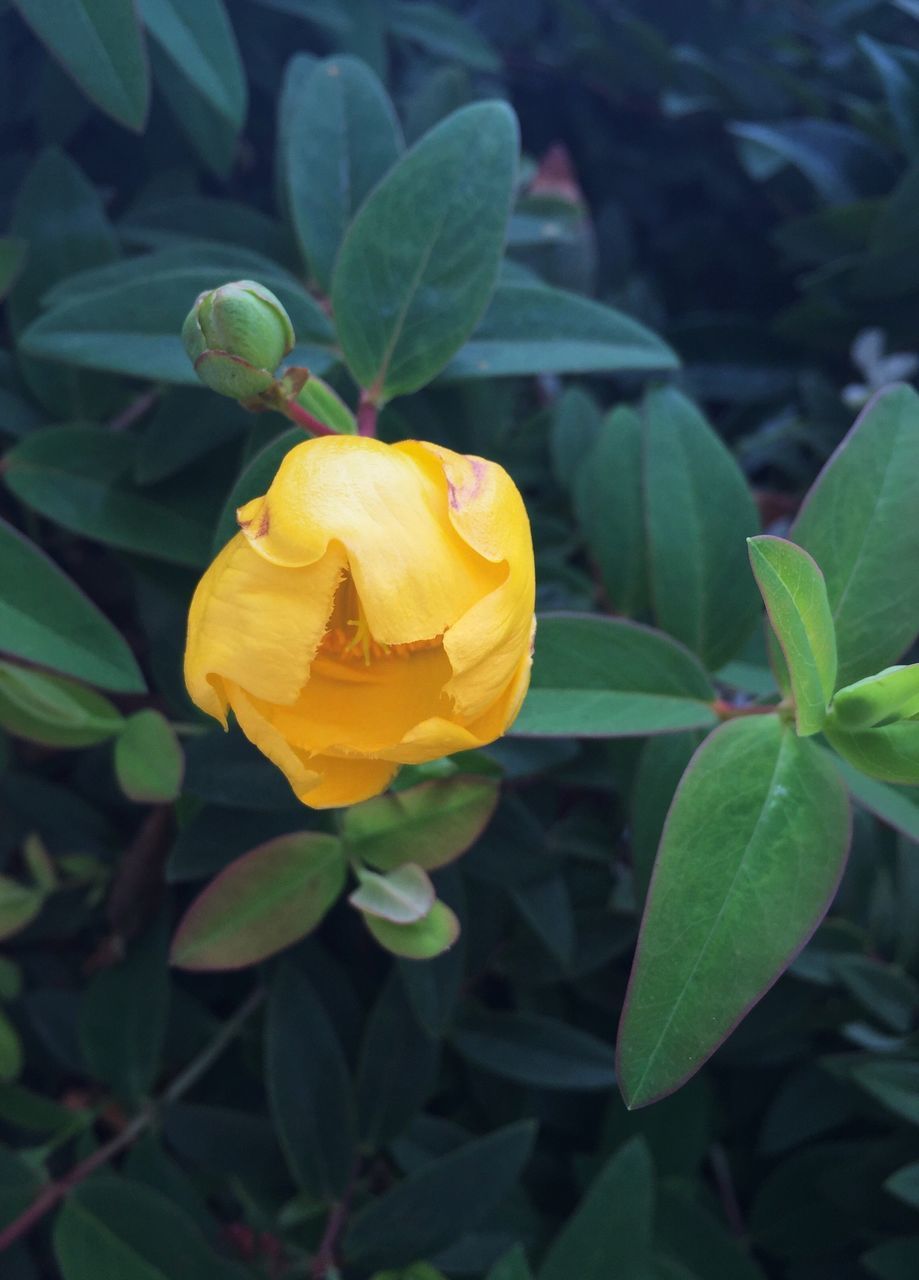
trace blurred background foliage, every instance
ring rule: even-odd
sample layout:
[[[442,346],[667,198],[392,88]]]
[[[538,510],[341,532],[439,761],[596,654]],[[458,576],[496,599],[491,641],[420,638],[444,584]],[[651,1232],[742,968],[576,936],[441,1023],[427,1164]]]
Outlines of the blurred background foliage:
[[[849,870],[830,919],[784,978],[694,1082],[666,1101],[630,1115],[615,1092],[611,1048],[651,857],[691,736],[613,743],[506,740],[475,764],[504,781],[499,808],[469,854],[434,877],[464,926],[457,948],[427,965],[391,960],[343,903],[279,964],[224,975],[175,974],[165,960],[171,928],[207,877],[256,844],[292,831],[332,829],[329,816],[308,814],[239,736],[204,730],[181,686],[186,601],[250,461],[288,428],[281,418],[255,417],[188,384],[177,328],[201,278],[301,276],[286,160],[309,119],[296,116],[298,76],[330,52],[361,58],[387,86],[409,143],[460,105],[506,96],[521,120],[525,172],[510,227],[508,279],[541,280],[617,307],[664,337],[684,362],[672,380],[703,407],[749,477],[765,527],[782,533],[806,488],[871,391],[919,366],[919,5],[913,0],[476,0],[448,5],[386,0],[140,0],[145,37],[86,26],[105,5],[0,0],[0,291],[7,294],[0,359],[0,439],[7,453],[0,515],[86,591],[128,643],[92,621],[47,565],[5,532],[5,567],[54,597],[64,642],[78,636],[97,668],[56,666],[110,692],[68,685],[31,703],[18,667],[0,666],[0,906],[0,1223],[13,1223],[79,1162],[116,1154],[0,1256],[3,1280],[328,1276],[362,1277],[620,1280],[910,1280],[919,1273],[919,820],[907,795],[895,829],[859,809]],[[604,609],[621,585],[623,558],[609,514],[627,505],[636,471],[596,453],[604,413],[637,397],[645,378],[544,375],[432,385],[383,412],[383,437],[420,436],[499,459],[525,490],[537,544],[540,608]],[[108,269],[125,292],[100,333],[84,320]],[[58,361],[38,358],[21,337],[50,304]],[[754,693],[771,687],[760,640],[735,678]],[[316,316],[301,330],[317,372],[330,365]]]

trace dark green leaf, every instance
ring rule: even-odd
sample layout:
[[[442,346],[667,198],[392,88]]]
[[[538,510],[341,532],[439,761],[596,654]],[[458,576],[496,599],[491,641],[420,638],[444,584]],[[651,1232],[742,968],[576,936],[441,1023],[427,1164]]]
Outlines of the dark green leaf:
[[[39,913],[45,901],[44,891],[21,884],[7,876],[0,874],[0,940],[13,936],[27,926]]]
[[[797,732],[804,737],[819,732],[836,685],[837,658],[835,632],[823,576],[818,565],[808,553],[785,539],[762,535],[748,540],[750,559],[776,637],[781,647],[788,670],[793,694]]]
[[[651,592],[657,624],[697,653],[712,671],[736,655],[753,629],[761,606],[747,563],[746,538],[758,531],[759,519],[750,490],[733,457],[693,404],[677,391],[666,389],[651,393],[646,403],[645,444],[645,493]]]
[[[919,57],[914,50],[881,43],[864,34],[859,36],[858,43],[872,65],[881,83],[904,150],[914,158],[919,152]]]
[[[0,602],[0,650],[113,691],[135,693],[145,691],[144,679],[128,646],[112,624],[41,550],[6,523],[0,520],[0,576],[4,586]]]
[[[304,975],[288,964],[279,969],[271,988],[266,1035],[266,1079],[274,1126],[292,1174],[303,1189],[316,1199],[340,1196],[351,1177],[356,1147],[356,1125],[349,1073],[335,1029]]]
[[[431,53],[441,56],[451,63],[462,63],[478,71],[495,72],[500,69],[500,60],[495,50],[470,24],[442,5],[416,0],[395,0],[388,10],[388,24],[391,32],[402,39],[420,45]]]
[[[679,362],[672,349],[643,325],[623,313],[576,294],[542,285],[501,283],[481,321],[468,341],[444,369],[442,380],[449,381],[528,374],[665,370],[677,367]]]
[[[417,1258],[429,1256],[477,1226],[513,1187],[530,1153],[535,1136],[535,1124],[526,1120],[500,1129],[487,1136],[468,1142],[444,1157],[430,1162],[355,1215],[345,1238],[345,1258],[363,1268],[406,1265]]]
[[[835,771],[815,746],[800,739],[771,714],[729,721],[706,740],[695,755],[673,801],[661,841],[619,1033],[619,1085],[629,1106],[643,1105],[670,1092],[694,1074],[748,1010],[778,978],[817,927],[835,893],[847,856],[851,820],[846,794]]]
[[[910,477],[919,471],[919,396],[909,387],[897,386],[880,393],[871,401],[817,479],[791,530],[790,537],[811,553],[823,571],[835,623],[839,661],[838,685],[847,685],[895,662],[919,633],[919,577],[912,568],[919,560],[919,523],[913,518],[915,494]]]
[[[475,1065],[507,1079],[541,1088],[575,1090],[607,1089],[615,1082],[615,1056],[613,1046],[559,1020],[540,1015],[523,1013],[480,1013],[467,1014],[452,1034],[452,1043],[465,1058]]]
[[[891,176],[886,155],[864,132],[850,125],[819,119],[796,119],[774,123],[738,123],[728,126],[734,136],[770,155],[774,169],[789,164],[799,170],[825,202],[840,204],[849,202],[859,195],[886,190]]]
[[[420,1025],[403,988],[398,972],[394,970],[379,996],[367,1023],[356,1082],[356,1091],[361,1139],[374,1149],[384,1145],[400,1135],[427,1100],[435,1082],[439,1053],[437,1041]]]
[[[304,260],[324,293],[330,289],[334,264],[345,232],[366,196],[396,161],[403,147],[399,122],[383,86],[365,63],[353,57],[332,57],[318,62],[307,55],[299,55],[287,66],[279,110],[280,183]]]
[[[532,1280],[532,1273],[527,1262],[526,1256],[521,1246],[517,1245],[507,1254],[499,1260],[489,1272],[486,1280]]]
[[[579,386],[566,388],[554,406],[550,438],[550,449],[555,477],[564,488],[573,494],[583,470],[583,458],[591,449],[604,421],[594,398]]]
[[[464,342],[481,315],[495,284],[515,177],[518,140],[515,116],[504,103],[487,102],[464,108],[430,131],[389,173],[365,202],[343,241],[334,274],[332,296],[337,332],[350,367],[359,384],[383,399],[413,391],[430,381]]]
[[[245,119],[247,91],[243,68],[233,31],[222,0],[196,0],[192,6],[182,4],[180,0],[139,0],[140,13],[151,35],[166,56],[196,88],[215,110],[227,118],[238,130]]]
[[[858,769],[841,759],[834,757],[834,762],[853,798],[870,812],[914,841],[919,842],[919,795],[913,789],[907,790],[890,786],[868,777]]]
[[[258,847],[230,864],[197,898],[183,917],[172,945],[171,962],[185,969],[222,970],[252,965],[303,938],[316,927],[342,891],[347,871],[340,843],[333,837],[316,832],[281,836]]]
[[[140,132],[146,119],[150,94],[149,70],[134,0],[14,0],[22,15],[42,41],[84,92],[104,111],[120,123]]]
[[[713,726],[718,722],[712,707],[714,693],[698,661],[683,647],[658,631],[626,621],[574,614],[544,615],[538,623],[532,680],[529,694],[511,732],[515,735],[625,737]]]
[[[643,1139],[635,1138],[619,1149],[599,1173],[573,1216],[555,1239],[537,1275],[537,1280],[620,1280],[644,1280],[648,1273],[654,1205],[654,1174],[650,1153]]]
[[[279,435],[256,454],[242,471],[228,497],[217,523],[213,544],[214,553],[218,552],[239,530],[236,513],[240,506],[266,493],[284,457],[293,448],[304,441],[304,432],[300,428],[292,427]]]
[[[11,236],[2,236],[0,240],[0,300],[4,299],[19,275],[25,263],[29,243],[24,239]]]

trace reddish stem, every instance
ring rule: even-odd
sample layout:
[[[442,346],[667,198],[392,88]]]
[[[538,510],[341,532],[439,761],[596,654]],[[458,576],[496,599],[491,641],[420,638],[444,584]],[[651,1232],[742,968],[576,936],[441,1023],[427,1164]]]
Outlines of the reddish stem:
[[[338,1238],[346,1224],[358,1171],[357,1165],[342,1198],[332,1206],[320,1244],[311,1264],[311,1280],[326,1280],[327,1274],[335,1265]]]
[[[376,437],[377,429],[378,406],[369,396],[366,391],[362,391],[360,398],[357,415],[358,434],[367,437]]]
[[[313,416],[294,400],[294,399],[284,401],[282,411],[288,418],[312,433],[319,436],[339,434],[333,429]]]

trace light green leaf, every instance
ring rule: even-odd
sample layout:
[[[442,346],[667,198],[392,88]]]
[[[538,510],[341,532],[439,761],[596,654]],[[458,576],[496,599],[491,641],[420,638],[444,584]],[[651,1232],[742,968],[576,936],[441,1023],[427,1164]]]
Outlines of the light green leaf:
[[[95,744],[114,736],[120,731],[124,722],[116,708],[103,696],[71,680],[0,661],[0,724],[11,734],[46,746],[74,748]]]
[[[835,624],[839,662],[838,684],[844,686],[894,663],[910,645],[919,631],[919,523],[915,518],[915,475],[919,474],[919,395],[908,386],[894,386],[878,394],[869,404],[816,480],[788,536],[811,553],[823,571]]]
[[[84,92],[98,107],[120,123],[141,132],[147,115],[150,95],[150,75],[134,0],[15,0],[17,8],[39,38]]]
[[[486,312],[470,338],[442,372],[442,381],[547,373],[614,372],[625,370],[666,370],[678,367],[679,361],[672,349],[642,324],[623,313],[568,291],[537,284],[500,284]]]
[[[498,789],[495,781],[484,777],[458,776],[440,780],[433,780],[348,807],[342,816],[342,833],[348,855],[384,872],[409,862],[430,871],[443,866],[465,852],[479,836],[491,818],[498,800]]]
[[[919,843],[919,791],[890,786],[869,777],[843,759],[828,753],[842,777],[853,799],[884,822],[904,834],[912,841]]]
[[[364,203],[343,241],[334,274],[332,298],[338,336],[355,379],[382,400],[416,390],[434,377],[468,337],[486,306],[496,280],[515,178],[518,137],[516,118],[504,102],[484,102],[457,111],[425,135],[384,178]]]
[[[514,736],[574,736],[625,737],[714,726],[718,719],[712,707],[715,693],[698,661],[675,640],[650,628],[623,620],[576,614],[545,615],[538,621],[532,681],[524,706],[511,731]]]
[[[416,864],[406,863],[384,874],[379,874],[360,867],[356,871],[360,886],[349,895],[348,901],[366,916],[371,916],[396,924],[407,925],[423,920],[433,907],[435,900],[434,888],[426,872]]]
[[[145,691],[144,679],[128,646],[118,631],[66,575],[37,547],[11,526],[0,520],[0,579],[4,583],[0,601],[0,651],[117,692],[139,693]]]
[[[645,1280],[649,1273],[654,1202],[654,1172],[650,1153],[644,1138],[635,1138],[624,1145],[610,1158],[593,1182],[577,1210],[554,1240],[537,1275],[537,1280],[625,1280]]]
[[[175,731],[162,714],[150,707],[129,717],[115,743],[115,771],[120,786],[125,795],[138,803],[167,804],[173,802],[180,792],[184,770],[184,756]]]
[[[198,568],[207,563],[211,533],[205,516],[199,521],[174,508],[149,489],[139,491],[129,479],[133,466],[136,437],[91,426],[71,425],[47,428],[23,438],[6,456],[5,482],[11,491],[29,507],[75,533],[128,551]]]
[[[889,720],[911,719],[919,715],[919,664],[904,666],[894,666],[838,690],[833,700],[833,715],[839,726],[849,730],[870,728]]]
[[[818,732],[823,725],[835,685],[837,662],[835,632],[823,576],[818,565],[808,553],[785,539],[761,535],[748,540],[751,565],[788,668],[794,700],[797,731],[802,737]]]
[[[454,912],[443,902],[436,900],[427,915],[413,923],[405,924],[394,923],[379,916],[361,913],[367,928],[380,945],[393,954],[411,960],[429,960],[447,950],[458,940],[460,928],[459,922]]]
[[[692,649],[711,670],[716,670],[740,651],[760,615],[760,601],[747,564],[746,538],[759,530],[759,519],[750,489],[735,460],[692,402],[674,389],[661,389],[648,396],[645,408],[645,495],[651,592],[657,624]]]
[[[836,890],[848,852],[850,821],[848,800],[838,775],[819,748],[799,738],[773,714],[731,720],[706,740],[696,753],[677,791],[664,829],[619,1032],[619,1084],[629,1107],[644,1105],[673,1091],[696,1071],[791,962],[822,919]]]
[[[380,81],[362,60],[344,55],[317,61],[308,55],[298,55],[287,66],[279,107],[279,163],[282,194],[304,259],[324,293],[330,290],[334,263],[345,232],[366,196],[397,160],[404,146],[396,113]]]
[[[849,730],[840,725],[831,710],[824,727],[826,738],[841,757],[869,777],[884,782],[907,785],[919,785],[919,720],[901,721],[890,725],[860,730]]]
[[[215,110],[226,117],[237,129],[241,127],[245,117],[247,98],[245,75],[232,27],[222,0],[196,0],[191,6],[178,0],[139,0],[140,13],[151,35],[166,56],[196,88]]]
[[[227,866],[188,908],[175,935],[171,955],[172,963],[184,969],[218,970],[239,968],[254,964],[300,940],[315,928],[340,894],[346,879],[346,865],[339,840],[316,832],[281,836],[250,851]]]

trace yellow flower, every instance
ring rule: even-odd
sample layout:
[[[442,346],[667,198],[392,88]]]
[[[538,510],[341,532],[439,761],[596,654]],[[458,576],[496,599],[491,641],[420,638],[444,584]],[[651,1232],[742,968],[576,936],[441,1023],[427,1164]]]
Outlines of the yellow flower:
[[[509,475],[497,464],[415,440],[389,445],[366,437],[332,436],[306,441],[287,454],[267,494],[238,509],[240,531],[219,554],[198,585],[190,612],[184,676],[191,696],[200,708],[224,723],[231,707],[245,735],[285,773],[299,799],[319,808],[355,803],[384,790],[400,764],[418,763],[492,742],[508,728],[520,708],[529,680],[534,620],[534,564],[529,524],[522,499]]]

